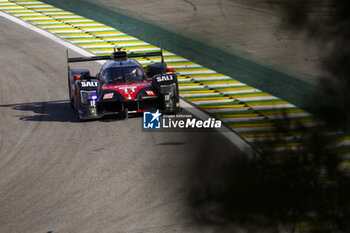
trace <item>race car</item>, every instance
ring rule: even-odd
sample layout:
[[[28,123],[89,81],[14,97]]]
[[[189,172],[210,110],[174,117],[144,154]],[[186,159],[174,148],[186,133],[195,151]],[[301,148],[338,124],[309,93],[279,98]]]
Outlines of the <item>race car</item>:
[[[71,106],[75,109],[80,120],[96,119],[108,115],[121,115],[127,118],[129,113],[140,113],[146,111],[158,110],[168,113],[176,113],[180,111],[178,85],[177,76],[173,69],[168,69],[163,57],[162,49],[158,52],[140,53],[127,53],[119,48],[109,56],[98,56],[69,58],[67,50],[68,78],[69,97]],[[89,70],[85,69],[70,69],[69,63],[76,62],[96,61],[98,60],[108,60],[102,66],[100,72],[95,76],[91,76]],[[161,56],[161,62],[149,65],[144,68],[140,63],[132,58],[140,57],[145,58],[154,56]]]

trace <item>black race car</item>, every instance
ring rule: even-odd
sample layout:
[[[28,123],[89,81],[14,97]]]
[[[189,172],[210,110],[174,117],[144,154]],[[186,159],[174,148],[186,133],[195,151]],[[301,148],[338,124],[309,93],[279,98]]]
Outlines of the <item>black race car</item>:
[[[83,120],[100,118],[106,115],[122,114],[127,118],[129,113],[140,113],[146,111],[159,110],[163,112],[171,113],[175,113],[179,111],[179,97],[177,76],[173,69],[167,69],[167,65],[164,62],[162,50],[160,52],[140,53],[127,53],[119,49],[108,56],[97,56],[87,57],[69,58],[67,53],[67,60],[68,64],[72,62],[79,62],[103,60],[108,60],[101,68],[100,72],[95,76],[91,76],[89,70],[83,69],[70,69],[68,65],[68,79],[69,97],[71,105],[77,112],[79,119]],[[137,61],[130,58],[143,57],[149,57],[151,56],[161,56],[161,63],[151,64],[144,69],[142,65]]]

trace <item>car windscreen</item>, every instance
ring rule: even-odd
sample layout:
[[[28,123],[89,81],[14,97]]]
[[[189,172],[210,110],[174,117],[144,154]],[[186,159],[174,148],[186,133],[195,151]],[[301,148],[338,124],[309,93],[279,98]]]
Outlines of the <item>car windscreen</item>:
[[[142,81],[143,79],[143,74],[142,70],[138,67],[117,67],[115,68],[109,68],[105,70],[102,74],[102,78],[106,84],[112,84],[125,83]]]

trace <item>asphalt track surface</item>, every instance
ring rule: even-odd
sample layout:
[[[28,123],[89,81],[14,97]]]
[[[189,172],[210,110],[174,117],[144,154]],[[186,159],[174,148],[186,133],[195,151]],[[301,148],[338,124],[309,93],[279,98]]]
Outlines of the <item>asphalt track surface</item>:
[[[80,123],[77,119],[67,100],[65,48],[46,38],[6,19],[0,17],[0,71],[0,232],[164,232],[204,232],[210,229],[199,229],[192,221],[187,211],[186,202],[187,191],[192,179],[191,172],[192,165],[201,155],[204,146],[220,148],[220,151],[207,151],[206,153],[234,152],[235,148],[220,135],[215,133],[175,133],[141,132],[141,117],[126,120],[113,120],[95,121]],[[89,68],[93,67],[95,71],[99,68],[98,64],[90,63]]]

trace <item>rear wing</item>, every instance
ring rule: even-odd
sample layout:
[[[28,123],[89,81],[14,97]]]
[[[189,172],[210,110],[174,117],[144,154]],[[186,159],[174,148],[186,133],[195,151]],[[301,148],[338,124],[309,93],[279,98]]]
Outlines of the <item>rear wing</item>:
[[[120,51],[120,48],[118,48],[118,51],[113,50],[115,51],[109,56],[99,56],[81,57],[69,58],[68,55],[68,49],[67,52],[67,63],[78,62],[94,61],[101,60],[125,60],[128,58],[144,57],[161,56],[161,60],[163,64],[164,62],[163,51],[161,47],[161,50],[159,52],[139,53],[130,53],[128,54],[124,51]]]

